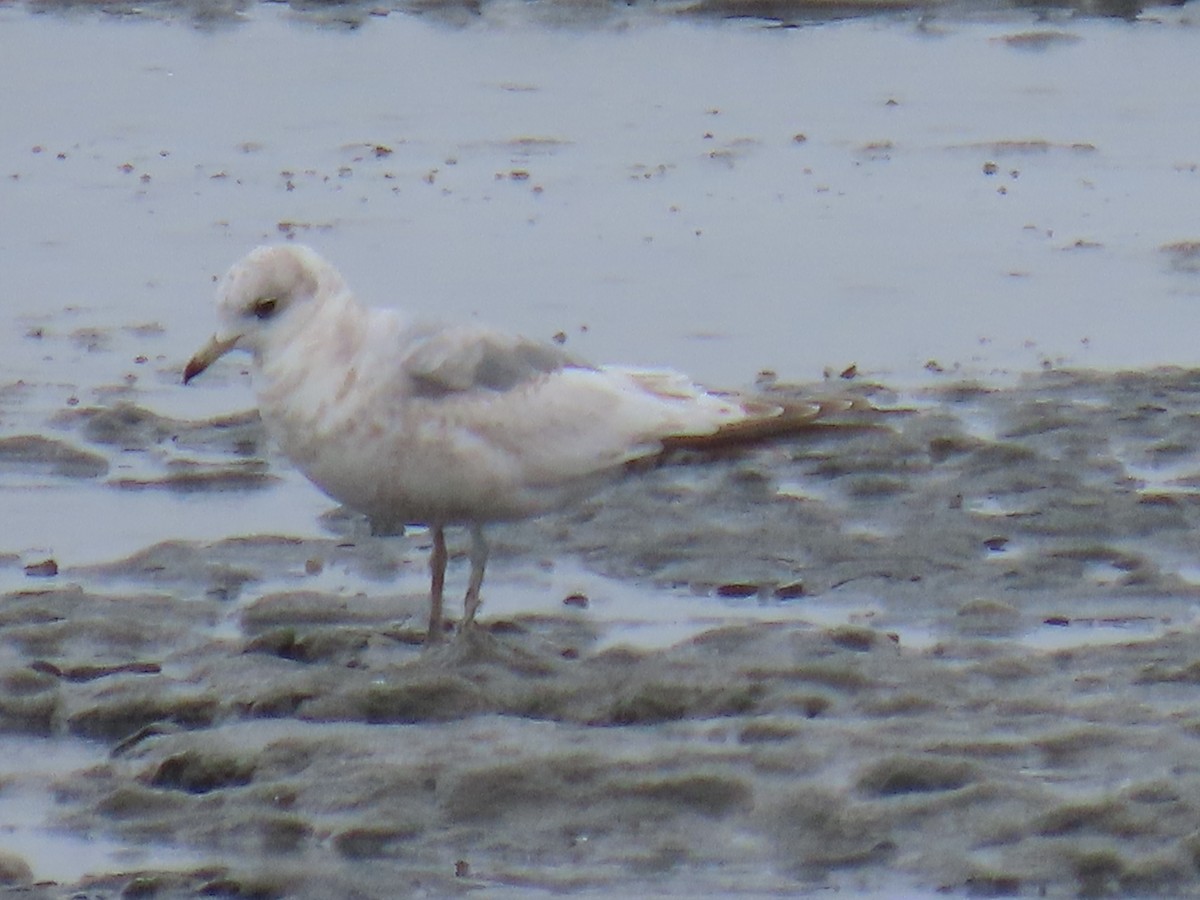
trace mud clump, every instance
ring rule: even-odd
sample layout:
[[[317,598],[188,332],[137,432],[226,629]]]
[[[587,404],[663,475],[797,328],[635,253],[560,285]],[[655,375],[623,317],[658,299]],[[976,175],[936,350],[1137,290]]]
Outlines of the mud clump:
[[[152,787],[182,791],[193,794],[203,794],[222,789],[250,784],[256,770],[253,762],[229,756],[214,756],[192,751],[187,751],[170,757],[160,763],[147,780]]]
[[[0,438],[0,472],[17,472],[28,475],[41,475],[53,477],[92,479],[104,476],[109,468],[107,460],[101,455],[78,449],[60,441],[38,435],[20,435],[12,437]]]
[[[874,765],[860,775],[856,785],[858,790],[869,796],[885,797],[906,794],[957,790],[975,781],[977,776],[969,763],[949,761],[933,758],[913,758],[901,757],[882,761]]]
[[[175,696],[165,696],[151,686],[139,689],[123,689],[99,698],[94,704],[71,715],[66,722],[71,733],[84,738],[113,741],[124,738],[151,724],[163,722],[175,723],[188,728],[199,728],[213,724],[221,703],[215,696],[206,694]]]

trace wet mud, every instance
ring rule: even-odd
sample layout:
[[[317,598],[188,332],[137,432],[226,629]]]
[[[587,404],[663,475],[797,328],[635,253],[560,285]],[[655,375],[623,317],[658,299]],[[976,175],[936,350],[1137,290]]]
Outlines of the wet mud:
[[[568,0],[539,4],[524,13],[549,24],[570,25],[589,24],[625,16],[632,10],[666,18],[697,19],[757,18],[795,26],[859,17],[905,14],[964,16],[1005,14],[1031,9],[1047,16],[1062,13],[1133,20],[1145,10],[1182,5],[1180,0],[947,0],[648,0],[615,3],[608,0]],[[394,14],[427,16],[452,24],[465,25],[504,7],[502,0],[352,0],[332,4],[311,0],[289,0],[288,7],[299,15],[323,25],[351,29],[360,27],[373,17]],[[184,16],[203,28],[236,24],[256,6],[251,0],[153,0],[147,3],[133,3],[128,0],[24,0],[29,10],[40,13],[64,13],[97,12],[107,15],[175,20]]]
[[[1192,895],[1200,891],[1200,799],[1197,602],[1200,597],[1200,372],[1174,369],[1120,373],[1046,371],[1007,387],[959,382],[903,395],[877,385],[766,386],[775,396],[849,396],[857,405],[800,437],[723,457],[681,455],[558,515],[494,530],[496,567],[528,591],[528,611],[489,615],[486,584],[481,630],[423,650],[425,534],[375,538],[351,514],[328,514],[323,539],[239,533],[211,543],[165,538],[124,559],[74,567],[67,559],[0,598],[0,730],[6,738],[92,747],[94,763],[54,773],[48,825],[57,832],[155,851],[155,865],[98,868],[76,883],[36,882],[38,865],[16,853],[0,857],[0,879],[20,897],[347,896],[730,895],[919,892],[966,896]],[[130,402],[65,411],[37,431],[0,442],[0,475],[129,491],[117,465],[132,456],[141,479],[169,491],[271,491],[283,472],[252,414],[202,421],[175,420]],[[639,591],[649,612],[658,601],[694,602],[708,617],[681,642],[625,642],[586,593],[544,597],[536,574],[570,562]],[[333,570],[360,575],[368,590],[330,590],[320,579]],[[0,780],[0,805],[19,781]]]

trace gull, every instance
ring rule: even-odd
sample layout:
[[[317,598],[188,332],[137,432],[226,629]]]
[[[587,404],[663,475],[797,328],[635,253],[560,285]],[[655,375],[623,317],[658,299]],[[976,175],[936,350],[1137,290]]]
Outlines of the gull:
[[[260,246],[234,265],[219,283],[216,300],[220,331],[185,364],[184,385],[233,349],[251,354],[251,373],[261,418],[285,457],[325,494],[367,517],[375,533],[395,533],[410,524],[425,525],[432,534],[430,612],[426,643],[436,643],[444,632],[443,605],[447,559],[445,528],[465,525],[470,531],[470,572],[460,633],[474,626],[488,554],[484,525],[533,517],[575,503],[609,482],[678,448],[722,446],[799,430],[821,416],[821,404],[777,404],[707,391],[674,370],[590,365],[572,358],[562,347],[475,324],[447,324],[411,317],[395,309],[368,308],[358,301],[336,269],[310,248],[295,244]]]

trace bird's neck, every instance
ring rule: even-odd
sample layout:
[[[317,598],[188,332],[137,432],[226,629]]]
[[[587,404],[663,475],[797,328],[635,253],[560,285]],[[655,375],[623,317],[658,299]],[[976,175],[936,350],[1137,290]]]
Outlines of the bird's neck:
[[[368,345],[368,336],[379,327],[373,321],[376,312],[363,307],[346,291],[328,298],[304,317],[288,323],[262,350],[257,360],[255,381],[261,410],[265,418],[288,419],[310,418],[315,415],[322,420],[340,406],[340,397],[356,377],[364,347]],[[314,420],[305,423],[308,427],[321,428],[327,423]]]

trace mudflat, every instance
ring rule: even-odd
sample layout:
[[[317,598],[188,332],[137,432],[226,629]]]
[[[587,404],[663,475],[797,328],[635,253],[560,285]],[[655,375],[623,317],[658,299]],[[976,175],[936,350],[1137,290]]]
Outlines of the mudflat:
[[[0,7],[0,257],[0,885],[18,897],[677,895],[1046,896],[1196,894],[1200,845],[1196,714],[1200,383],[1197,365],[1200,176],[1194,8],[1098,4],[1039,10],[943,3],[837,22],[863,6],[489,4],[322,8],[203,3],[89,8],[50,3]],[[226,359],[185,389],[182,365],[213,330],[212,279],[258,242],[308,241],[335,262],[364,302],[510,327],[598,361],[672,365],[712,387],[854,404],[797,438],[728,456],[678,456],[559,514],[496,530],[478,634],[422,651],[429,536],[421,529],[384,539],[321,496],[269,444],[239,361]],[[452,537],[451,595],[466,587],[465,545]]]
[[[164,539],[113,563],[24,572],[28,584],[0,601],[4,744],[86,746],[87,764],[6,772],[4,793],[53,792],[41,825],[10,826],[26,848],[84,835],[125,850],[72,886],[42,885],[30,895],[183,896],[197,892],[271,896],[385,895],[391,893],[756,895],[811,891],[1007,894],[1189,891],[1195,885],[1200,781],[1193,760],[1200,722],[1195,710],[1200,376],[1188,369],[1123,373],[1050,372],[1002,388],[962,382],[903,396],[876,386],[773,388],[775,394],[852,396],[860,405],[808,436],[728,458],[689,458],[640,474],[566,513],[496,531],[503,615],[482,608],[483,629],[429,652],[421,649],[425,534],[373,538],[351,517],[326,517],[327,538],[232,534],[222,541]],[[30,471],[63,485],[89,482],[123,454],[165,454],[161,480],[134,484],[110,478],[105,490],[228,494],[271,490],[241,471],[268,467],[255,418],[173,422],[132,405],[73,410],[0,457],[5,475]],[[57,449],[32,462],[21,448],[37,437]],[[328,589],[332,574],[366,590]],[[182,466],[197,447],[209,461]],[[34,850],[29,866],[54,866]],[[659,603],[676,617],[655,623]]]

